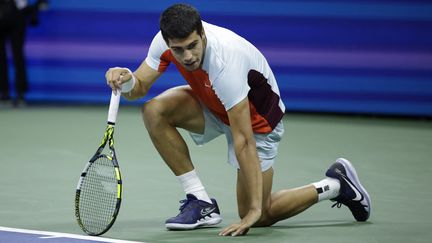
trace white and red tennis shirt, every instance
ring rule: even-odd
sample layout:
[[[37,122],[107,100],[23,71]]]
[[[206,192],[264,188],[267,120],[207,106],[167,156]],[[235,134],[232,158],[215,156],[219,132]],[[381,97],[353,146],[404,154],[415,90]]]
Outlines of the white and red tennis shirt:
[[[150,67],[163,73],[170,63],[174,63],[201,102],[213,113],[222,120],[225,124],[229,125],[227,111],[248,96],[250,107],[252,127],[255,133],[268,133],[277,125],[282,118],[285,110],[275,78],[265,58],[258,49],[246,40],[230,30],[207,23],[203,21],[203,26],[207,39],[207,43],[202,67],[193,71],[187,71],[174,57],[164,40],[160,31],[154,38],[149,49],[148,55],[145,60]]]

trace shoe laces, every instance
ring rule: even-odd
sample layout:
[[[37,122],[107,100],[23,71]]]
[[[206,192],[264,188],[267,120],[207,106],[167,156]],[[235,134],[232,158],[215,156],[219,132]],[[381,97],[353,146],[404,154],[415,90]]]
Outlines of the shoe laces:
[[[330,207],[334,208],[336,205],[337,208],[341,208],[342,204],[342,203],[338,201],[339,202],[337,202]]]
[[[354,206],[352,202],[346,201],[344,202],[340,201],[336,201],[336,203],[335,203],[330,207],[334,208],[336,206],[337,208],[341,208],[342,205],[345,205],[349,207]],[[368,206],[366,205],[360,204],[361,206],[366,207]]]
[[[178,202],[182,204],[179,209],[182,213],[183,212],[185,208],[189,205],[189,203],[195,200],[196,199],[192,199],[189,198],[181,200]]]

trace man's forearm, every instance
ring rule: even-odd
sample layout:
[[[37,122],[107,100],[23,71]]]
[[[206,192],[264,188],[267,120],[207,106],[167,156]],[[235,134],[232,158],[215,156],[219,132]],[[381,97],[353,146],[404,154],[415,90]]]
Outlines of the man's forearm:
[[[134,87],[130,92],[124,93],[123,94],[124,97],[128,100],[135,100],[144,97],[148,92],[149,88],[143,87],[142,82],[141,82],[138,80],[137,80]]]
[[[249,210],[261,210],[262,206],[262,177],[260,165],[254,141],[250,143],[246,142],[244,145],[238,148],[239,152],[236,152],[238,161],[239,161],[240,171],[243,175],[245,179],[245,187],[249,196]]]

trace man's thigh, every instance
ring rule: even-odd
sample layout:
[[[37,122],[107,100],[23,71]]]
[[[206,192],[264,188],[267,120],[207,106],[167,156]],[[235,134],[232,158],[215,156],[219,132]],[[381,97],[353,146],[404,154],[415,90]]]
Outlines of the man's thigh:
[[[146,102],[143,107],[144,120],[152,120],[153,117],[156,118],[156,123],[159,118],[165,119],[172,125],[196,133],[203,133],[205,124],[204,119],[203,110],[197,98],[189,86],[179,86],[165,91],[152,99]]]

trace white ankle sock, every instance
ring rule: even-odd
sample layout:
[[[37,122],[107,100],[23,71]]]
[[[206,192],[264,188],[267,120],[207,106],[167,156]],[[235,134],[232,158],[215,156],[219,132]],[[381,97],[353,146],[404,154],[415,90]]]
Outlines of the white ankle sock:
[[[318,193],[318,202],[325,200],[332,199],[338,196],[340,188],[340,184],[339,180],[332,178],[328,177],[318,182],[313,183]]]
[[[191,171],[181,175],[177,177],[184,190],[185,194],[192,194],[197,197],[197,199],[205,201],[209,203],[212,203],[211,199],[210,199],[195,170],[195,169]]]

